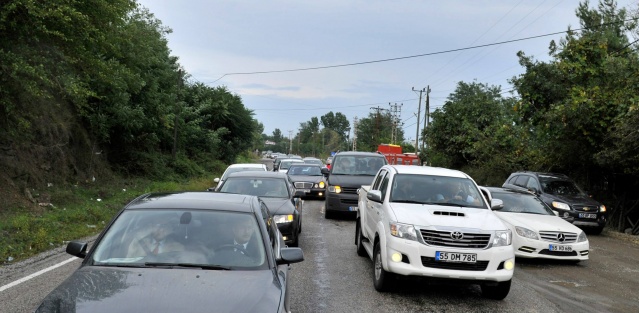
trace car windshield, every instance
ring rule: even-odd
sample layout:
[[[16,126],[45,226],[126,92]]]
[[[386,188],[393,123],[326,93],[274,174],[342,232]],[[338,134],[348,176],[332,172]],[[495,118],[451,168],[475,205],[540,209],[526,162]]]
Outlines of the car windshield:
[[[223,180],[227,178],[231,173],[247,171],[265,171],[265,169],[260,167],[235,167],[231,168],[227,168],[227,169],[224,173],[221,179]]]
[[[405,174],[394,175],[394,179],[391,186],[390,200],[391,202],[427,204],[470,207],[477,208],[486,208],[486,207],[477,187],[470,179],[463,178],[427,175]]]
[[[348,155],[339,155],[334,158],[331,166],[332,170],[331,175],[368,175],[372,176],[376,175],[379,169],[385,164],[383,156],[370,156]]]
[[[540,181],[542,186],[542,190],[546,193],[554,195],[565,196],[582,196],[586,194],[570,180],[561,179],[545,178],[541,178]]]
[[[499,212],[528,213],[532,214],[551,215],[555,215],[552,210],[539,199],[532,195],[517,193],[493,192],[492,194],[493,198],[502,200],[505,206]]]
[[[289,198],[289,192],[287,186],[287,180],[283,178],[269,178],[231,177],[224,182],[219,191],[226,193],[233,193],[251,195],[263,197],[285,198]]]
[[[92,265],[171,268],[196,268],[222,270],[239,269],[264,269],[267,265],[264,244],[255,216],[250,214],[225,211],[166,209],[157,210],[151,209],[125,211],[119,215],[96,246],[91,259]]]
[[[320,167],[312,165],[311,166],[301,165],[292,165],[287,173],[288,175],[293,176],[301,175],[306,176],[322,176],[321,169]]]
[[[293,163],[303,163],[303,161],[301,160],[284,160],[280,163],[279,168],[280,170],[284,169],[288,169]]]
[[[314,164],[322,166],[324,165],[321,160],[317,159],[303,159],[304,163],[310,164]]]

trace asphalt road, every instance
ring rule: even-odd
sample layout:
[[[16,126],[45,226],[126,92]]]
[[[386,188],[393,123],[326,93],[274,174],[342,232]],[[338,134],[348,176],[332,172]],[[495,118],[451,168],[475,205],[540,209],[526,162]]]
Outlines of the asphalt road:
[[[406,279],[401,281],[396,290],[385,293],[376,292],[372,283],[372,263],[370,259],[357,256],[354,243],[354,220],[347,216],[327,221],[323,216],[323,201],[305,201],[304,206],[303,230],[299,246],[304,250],[305,261],[291,266],[292,312],[545,312],[639,312],[639,245],[608,233],[598,236],[589,236],[591,248],[590,260],[575,264],[546,261],[530,261],[518,259],[510,293],[504,301],[487,300],[481,297],[479,286],[469,285],[444,285],[421,279]],[[81,263],[77,259],[20,283],[15,282],[73,257],[64,253],[64,247],[59,247],[25,261],[0,267],[0,312],[31,312],[49,292],[70,275]]]

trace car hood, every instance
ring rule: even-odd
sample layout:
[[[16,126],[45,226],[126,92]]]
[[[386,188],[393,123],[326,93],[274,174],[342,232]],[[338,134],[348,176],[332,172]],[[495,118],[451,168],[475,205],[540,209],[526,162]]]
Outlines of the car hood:
[[[585,195],[558,195],[546,194],[551,198],[571,205],[572,206],[600,206],[599,202],[598,202],[591,198]]]
[[[112,312],[210,312],[278,312],[282,289],[270,270],[254,271],[227,271],[180,269],[141,268],[137,269],[111,268],[88,266],[80,269],[47,296],[36,312],[89,312],[93,313]]]
[[[551,231],[572,232],[578,234],[582,231],[577,227],[557,216],[551,215],[532,214],[508,212],[500,212],[496,211],[495,214],[505,222],[511,225],[524,227],[537,232],[542,231]]]
[[[293,204],[290,199],[286,198],[276,198],[260,197],[264,202],[268,208],[271,214],[275,215],[280,214],[291,214],[294,212],[295,208]]]
[[[363,185],[371,185],[375,176],[351,175],[329,175],[328,181],[330,185],[338,185],[344,187],[359,188]]]
[[[493,230],[506,230],[507,228],[497,216],[491,211],[487,209],[465,208],[448,206],[430,205],[402,203],[391,203],[390,205],[392,212],[397,222],[410,224],[425,227],[434,227],[437,229],[462,228],[482,230],[486,231]]]
[[[289,176],[292,182],[312,182],[317,183],[321,181],[322,181],[323,176],[318,176],[300,175],[292,175],[294,176]]]

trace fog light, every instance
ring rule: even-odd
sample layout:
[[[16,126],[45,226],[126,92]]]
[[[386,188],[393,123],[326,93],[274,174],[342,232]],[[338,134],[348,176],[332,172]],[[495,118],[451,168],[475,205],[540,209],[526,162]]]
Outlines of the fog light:
[[[289,238],[287,236],[283,236],[283,240],[287,240]]]
[[[507,270],[512,270],[514,267],[514,260],[510,259],[504,262],[504,268]]]
[[[566,212],[562,215],[566,218],[568,218],[570,216],[568,212]]]
[[[319,196],[323,196],[323,193],[321,192],[318,193]]]
[[[400,253],[396,252],[392,254],[392,258],[391,256],[392,261],[397,262],[401,262],[402,259],[402,255]]]

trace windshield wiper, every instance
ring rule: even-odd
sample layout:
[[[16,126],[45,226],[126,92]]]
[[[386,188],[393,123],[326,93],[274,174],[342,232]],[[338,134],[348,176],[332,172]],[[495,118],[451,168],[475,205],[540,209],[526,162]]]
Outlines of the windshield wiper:
[[[206,264],[183,263],[179,263],[157,262],[147,262],[143,265],[150,267],[164,267],[173,268],[177,267],[192,268],[199,268],[207,270],[230,270],[231,268],[226,266]]]
[[[431,204],[431,203],[419,201],[413,200],[403,199],[399,199],[401,200],[393,200],[390,202],[399,203],[405,203],[422,204]]]

